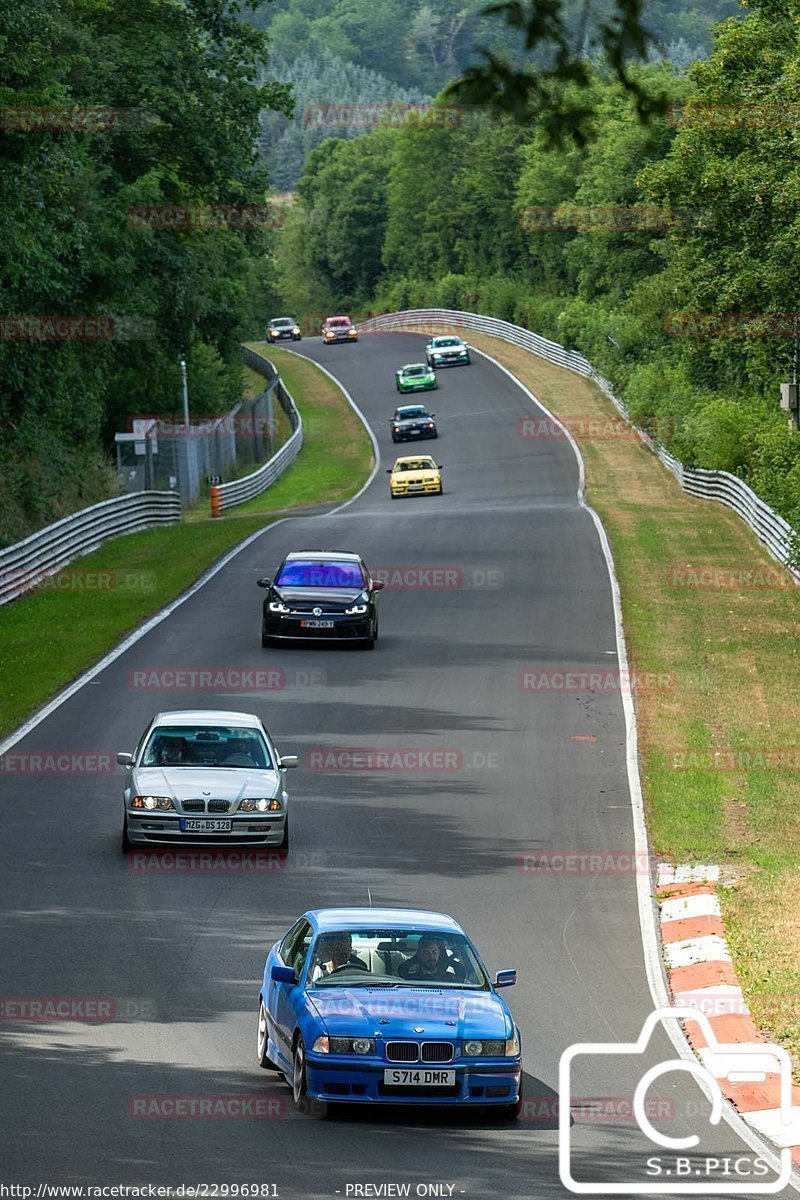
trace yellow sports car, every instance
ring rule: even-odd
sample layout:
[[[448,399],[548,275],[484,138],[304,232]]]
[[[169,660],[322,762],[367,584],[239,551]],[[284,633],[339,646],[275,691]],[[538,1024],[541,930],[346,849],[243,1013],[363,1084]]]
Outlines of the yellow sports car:
[[[431,456],[399,457],[392,468],[387,470],[390,475],[390,491],[392,499],[411,494],[443,494],[441,468]]]

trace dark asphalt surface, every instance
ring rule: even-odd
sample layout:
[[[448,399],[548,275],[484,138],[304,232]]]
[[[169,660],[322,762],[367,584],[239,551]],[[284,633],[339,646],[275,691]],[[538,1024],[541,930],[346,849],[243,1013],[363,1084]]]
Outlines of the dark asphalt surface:
[[[367,492],[340,513],[288,519],[239,554],[209,583],[31,732],[13,752],[131,750],[153,710],[199,707],[261,711],[280,749],[301,755],[301,769],[289,774],[293,848],[279,871],[174,872],[149,862],[137,871],[119,853],[121,775],[0,777],[4,817],[0,856],[3,1087],[0,1096],[0,1183],[276,1184],[280,1197],[377,1195],[361,1185],[447,1185],[441,1195],[524,1197],[565,1195],[558,1177],[556,1105],[559,1054],[573,1041],[633,1041],[650,1011],[633,873],[553,873],[524,871],[525,854],[634,850],[620,694],[523,690],[520,673],[617,669],[611,587],[596,528],[577,500],[578,462],[565,439],[523,439],[517,426],[532,405],[510,379],[477,355],[473,366],[440,372],[440,390],[428,396],[441,436],[423,447],[445,465],[445,495],[391,502],[385,469],[405,447],[392,445],[387,422],[395,406],[394,369],[420,357],[424,337],[373,334],[354,346],[325,347],[306,339],[298,349],[340,377],[377,432],[384,462]],[[367,902],[450,911],[475,938],[491,970],[517,966],[519,985],[506,993],[523,1033],[527,1111],[517,1126],[445,1112],[345,1110],[326,1122],[293,1113],[286,1085],[255,1065],[256,999],[266,950],[304,908]],[[407,587],[389,586],[381,596],[381,635],[377,650],[260,648],[260,592],[254,584],[288,549],[356,549],[372,567],[401,573]],[[585,1069],[573,1094],[607,1098],[616,1117],[575,1120],[575,1173],[585,1180],[641,1180],[652,1147],[620,1110],[642,1073],[622,1059]],[[131,686],[135,669],[268,667],[286,671],[285,687],[265,692],[154,691]],[[746,1150],[727,1126],[710,1131],[707,1104],[693,1082],[674,1078],[659,1085],[665,1133],[704,1133],[702,1148],[718,1155]],[[271,1100],[269,1119],[164,1119],[137,1117],[137,1097],[231,1096]],[[356,748],[456,751],[449,770],[319,770],[319,752]],[[31,1022],[14,1017],[13,998],[113,999],[115,1020],[97,1023]],[[413,586],[420,568],[438,570],[448,586]],[[646,1065],[673,1054],[662,1037]]]

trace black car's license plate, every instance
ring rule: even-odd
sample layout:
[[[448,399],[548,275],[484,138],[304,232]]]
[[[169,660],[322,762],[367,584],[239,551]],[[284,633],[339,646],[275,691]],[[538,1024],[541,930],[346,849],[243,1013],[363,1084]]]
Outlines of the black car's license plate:
[[[181,819],[180,824],[181,830],[185,832],[230,832],[232,827],[232,820],[198,819]]]
[[[300,624],[301,628],[330,629],[334,628],[334,620],[325,620],[309,619],[307,620],[301,620]]]

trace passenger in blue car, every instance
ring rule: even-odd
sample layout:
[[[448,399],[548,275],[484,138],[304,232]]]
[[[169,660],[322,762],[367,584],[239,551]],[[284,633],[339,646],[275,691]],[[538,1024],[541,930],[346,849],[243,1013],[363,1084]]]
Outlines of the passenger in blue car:
[[[461,961],[447,953],[443,939],[429,935],[422,935],[419,940],[416,952],[412,957],[401,964],[398,970],[400,977],[406,980],[417,980],[455,983],[464,981],[467,972]]]
[[[320,978],[348,968],[353,968],[358,970],[369,971],[367,964],[352,952],[352,936],[348,933],[333,933],[321,935],[318,940],[315,955],[315,963],[311,973],[311,979],[315,981]]]

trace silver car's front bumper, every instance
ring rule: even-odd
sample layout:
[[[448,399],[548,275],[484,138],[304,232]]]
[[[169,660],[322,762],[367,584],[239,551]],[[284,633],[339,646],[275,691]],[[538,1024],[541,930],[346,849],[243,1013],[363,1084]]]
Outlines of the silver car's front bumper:
[[[155,845],[218,846],[222,845],[279,846],[283,841],[287,816],[287,811],[285,807],[280,813],[252,813],[208,818],[167,812],[140,812],[126,811],[128,839],[132,845]],[[181,821],[203,820],[207,819],[230,821],[230,831],[199,832],[181,829]]]

